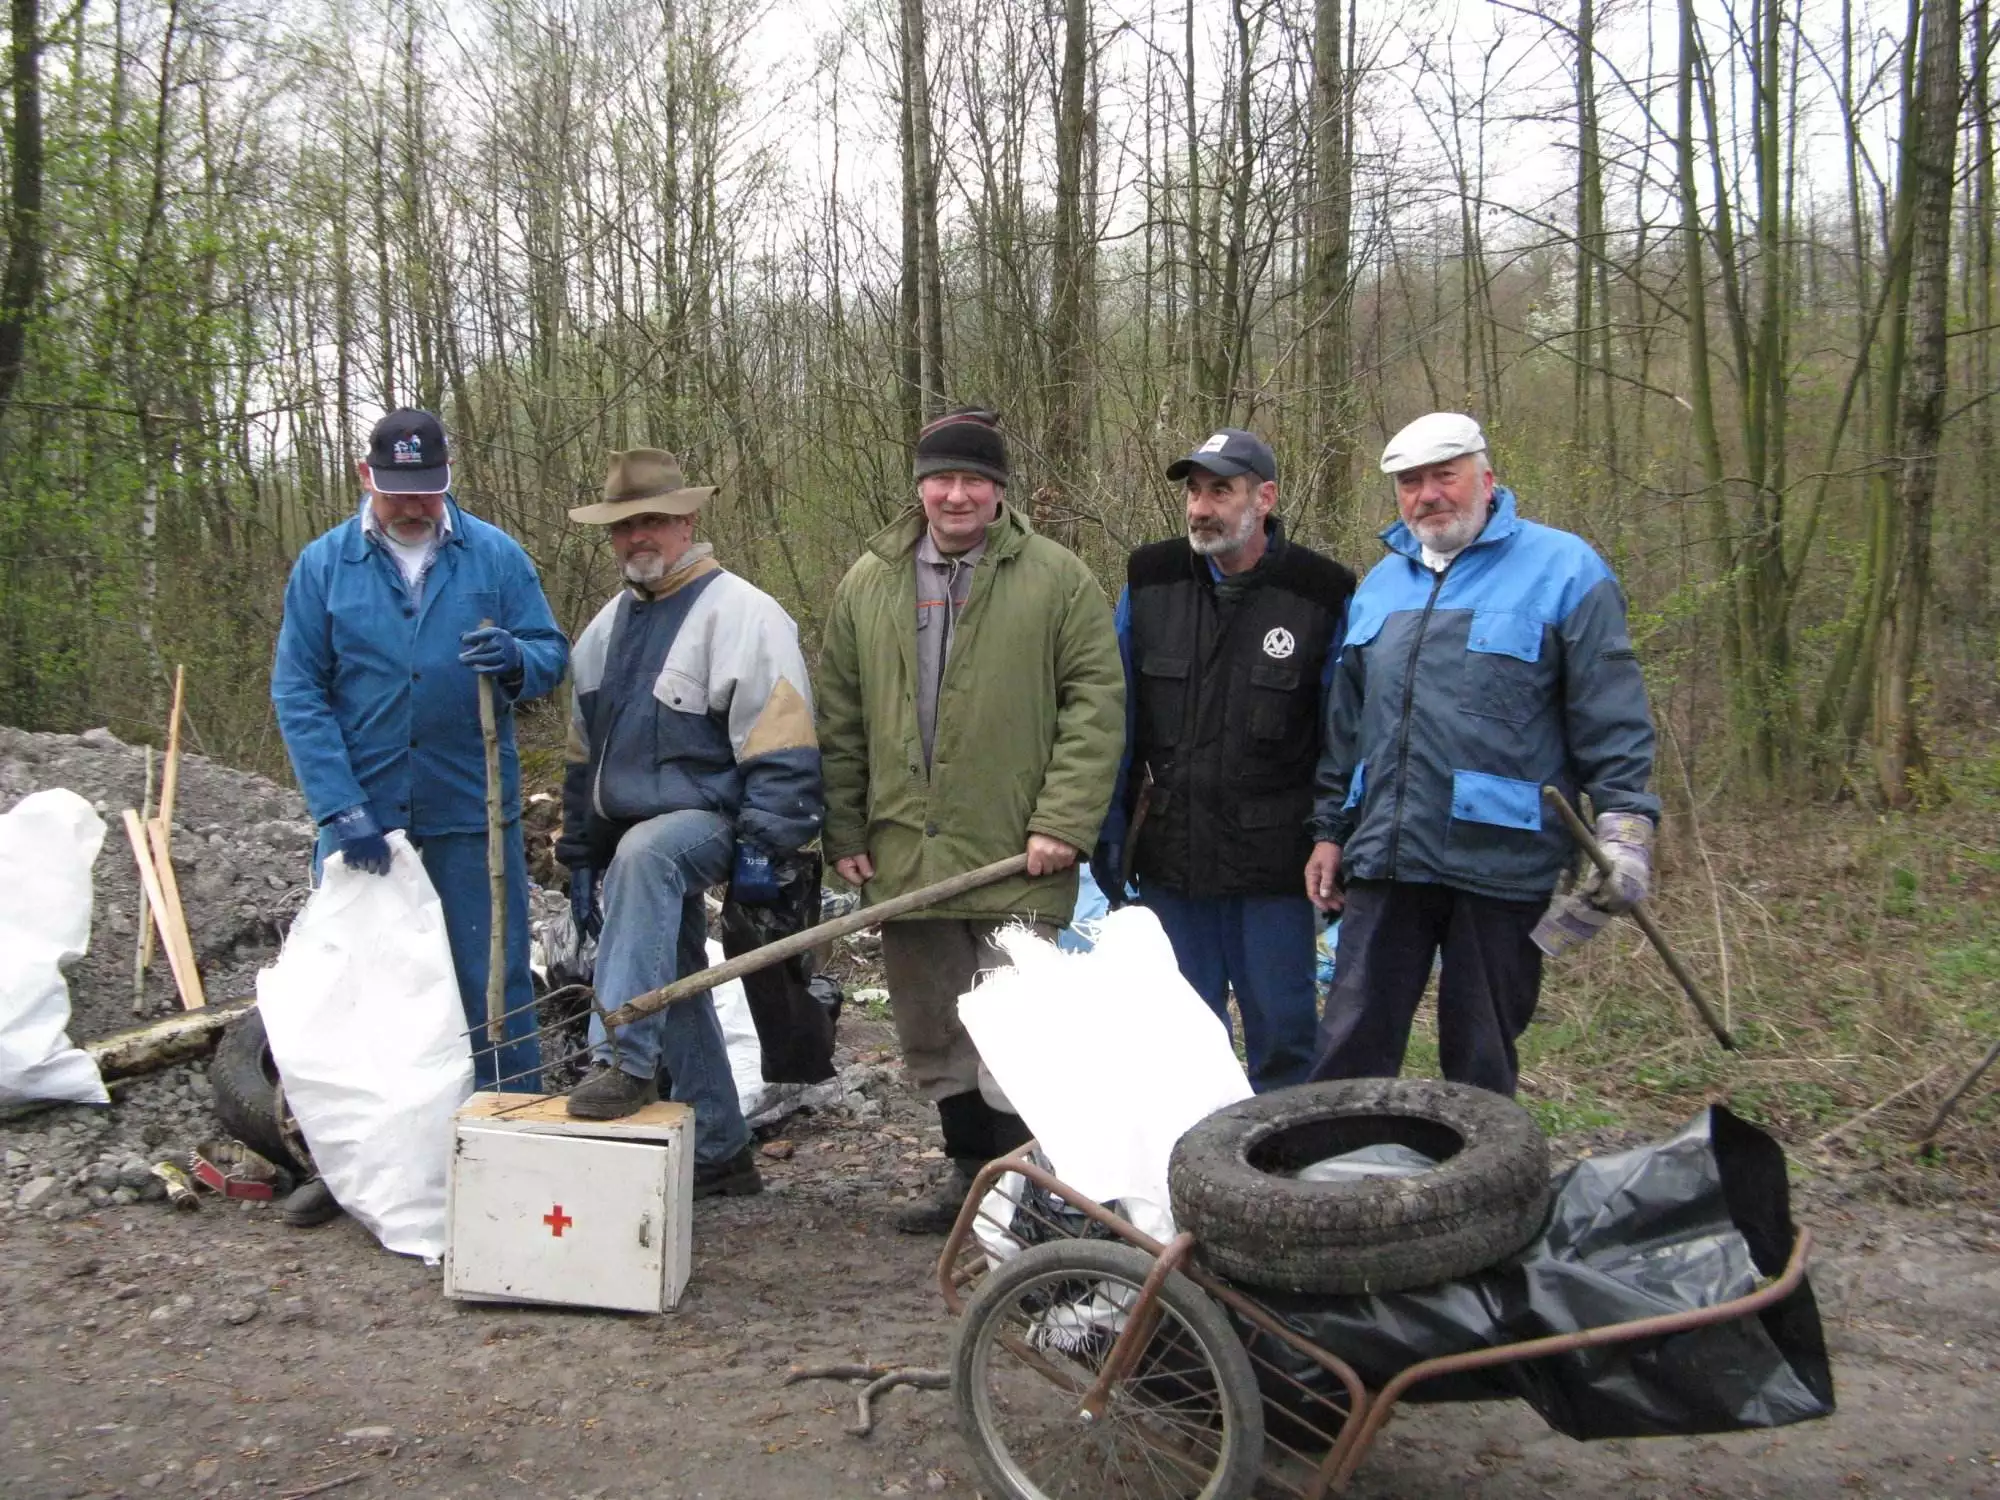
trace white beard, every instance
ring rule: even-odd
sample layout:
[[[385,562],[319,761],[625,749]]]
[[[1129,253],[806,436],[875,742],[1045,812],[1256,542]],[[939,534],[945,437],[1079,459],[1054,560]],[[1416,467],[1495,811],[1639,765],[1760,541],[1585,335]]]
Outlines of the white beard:
[[[1197,555],[1212,557],[1229,555],[1241,549],[1255,532],[1262,521],[1253,507],[1247,507],[1235,531],[1213,536],[1200,536],[1191,529],[1188,534],[1191,547]]]
[[[660,582],[666,575],[668,569],[664,558],[657,551],[635,555],[622,564],[621,571],[627,581],[642,587],[650,588]]]
[[[1478,538],[1489,518],[1485,510],[1475,509],[1469,512],[1454,515],[1442,526],[1424,523],[1410,527],[1427,552],[1449,560]]]

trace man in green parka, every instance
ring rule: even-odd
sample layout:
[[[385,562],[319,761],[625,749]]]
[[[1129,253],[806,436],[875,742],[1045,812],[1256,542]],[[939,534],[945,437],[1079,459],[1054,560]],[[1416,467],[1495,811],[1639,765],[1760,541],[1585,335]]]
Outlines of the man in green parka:
[[[1026,850],[1028,873],[883,927],[883,954],[893,1017],[910,1082],[938,1107],[951,1169],[934,1195],[898,1216],[898,1228],[915,1234],[948,1232],[978,1167],[1027,1139],[1027,1130],[981,1064],[955,1006],[980,970],[1006,962],[991,936],[1011,919],[1052,929],[1068,922],[1076,899],[1078,853],[1092,848],[1111,796],[1124,735],[1124,680],[1111,613],[1100,586],[1080,558],[1033,529],[1005,500],[1009,460],[995,413],[965,408],[933,421],[919,436],[915,465],[920,503],[878,534],[841,583],[825,630],[819,685],[819,729],[826,802],[824,856],[872,904]]]

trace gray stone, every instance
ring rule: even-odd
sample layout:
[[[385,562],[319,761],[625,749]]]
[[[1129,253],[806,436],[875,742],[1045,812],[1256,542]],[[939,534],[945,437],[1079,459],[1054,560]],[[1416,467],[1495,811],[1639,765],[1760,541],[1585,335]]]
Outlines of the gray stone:
[[[134,1156],[125,1159],[119,1170],[119,1185],[137,1191],[153,1179],[150,1164],[142,1158]]]
[[[233,1326],[240,1326],[248,1323],[258,1316],[260,1309],[256,1302],[248,1300],[225,1303],[221,1310],[220,1315],[223,1321]]]
[[[110,1196],[113,1204],[120,1206],[130,1206],[140,1201],[138,1192],[132,1188],[121,1186],[112,1192]]]
[[[30,1166],[29,1158],[22,1152],[9,1148],[5,1153],[4,1162],[5,1167],[10,1170],[18,1170]]]
[[[77,736],[77,742],[95,749],[108,750],[116,750],[125,748],[122,742],[117,739],[108,728],[100,726],[87,729]]]
[[[58,1187],[57,1178],[43,1175],[29,1182],[16,1194],[15,1207],[21,1211],[30,1211],[42,1205]]]

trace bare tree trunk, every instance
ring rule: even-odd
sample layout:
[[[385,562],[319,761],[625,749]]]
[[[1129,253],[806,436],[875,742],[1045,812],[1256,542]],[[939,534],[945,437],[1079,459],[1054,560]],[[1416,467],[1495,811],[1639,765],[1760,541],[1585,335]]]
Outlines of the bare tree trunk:
[[[1924,0],[1916,97],[1902,144],[1901,174],[1911,186],[1910,349],[1897,426],[1895,491],[1899,557],[1877,676],[1874,723],[1877,788],[1888,806],[1908,805],[1927,764],[1916,721],[1915,703],[1923,622],[1930,586],[1931,538],[1948,374],[1946,328],[1948,315],[1953,179],[1958,134],[1960,0]]]
[[[1309,500],[1326,524],[1341,521],[1349,504],[1354,440],[1350,380],[1352,169],[1352,96],[1346,64],[1341,0],[1316,0],[1312,84],[1312,180],[1305,304],[1314,484]]]
[[[1089,0],[1064,0],[1064,38],[1057,113],[1057,174],[1055,238],[1052,252],[1051,376],[1046,454],[1050,468],[1048,484],[1036,494],[1036,524],[1065,545],[1075,546],[1077,492],[1083,471],[1090,405],[1085,349],[1090,300],[1088,234],[1095,231],[1087,213],[1086,167],[1094,154],[1089,145],[1096,126],[1085,99],[1090,33]]]
[[[11,0],[12,117],[9,133],[9,239],[4,274],[0,279],[0,415],[4,415],[18,385],[24,362],[28,330],[38,303],[43,281],[43,130],[40,73],[42,41],[38,0]]]

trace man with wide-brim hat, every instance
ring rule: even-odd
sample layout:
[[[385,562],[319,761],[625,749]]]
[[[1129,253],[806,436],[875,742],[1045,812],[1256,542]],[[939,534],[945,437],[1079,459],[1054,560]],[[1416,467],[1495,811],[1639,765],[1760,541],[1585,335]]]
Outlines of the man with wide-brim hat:
[[[602,501],[570,510],[576,522],[607,526],[625,584],[582,632],[572,653],[573,701],[559,858],[570,870],[572,904],[580,929],[599,933],[594,989],[604,1012],[679,978],[685,963],[680,938],[687,898],[729,880],[741,897],[762,894],[771,864],[811,842],[819,832],[824,806],[809,680],[793,620],[775,600],[715,561],[711,544],[693,540],[698,515],[717,490],[688,484],[674,454],[638,448],[612,454]],[[661,1072],[671,1079],[671,1097],[696,1112],[695,1195],[748,1194],[761,1188],[714,1007],[706,994],[621,1027],[614,1040],[593,1017],[591,1036],[597,1067],[569,1096],[568,1113],[584,1119],[622,1118],[657,1098]]]

